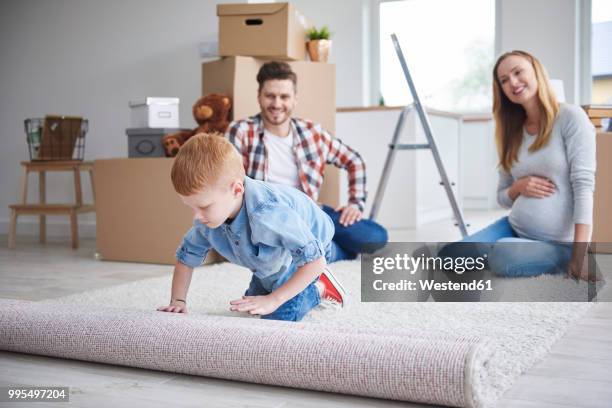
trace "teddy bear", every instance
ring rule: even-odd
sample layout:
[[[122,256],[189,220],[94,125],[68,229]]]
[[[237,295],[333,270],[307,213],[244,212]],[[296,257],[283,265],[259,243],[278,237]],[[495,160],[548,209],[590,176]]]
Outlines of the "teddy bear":
[[[217,133],[224,134],[229,124],[229,115],[231,108],[231,99],[225,95],[213,93],[201,97],[193,106],[192,110],[194,118],[198,125],[198,127],[190,131],[183,131],[167,135],[162,138],[162,142],[166,157],[175,157],[182,145],[192,136],[199,133]]]

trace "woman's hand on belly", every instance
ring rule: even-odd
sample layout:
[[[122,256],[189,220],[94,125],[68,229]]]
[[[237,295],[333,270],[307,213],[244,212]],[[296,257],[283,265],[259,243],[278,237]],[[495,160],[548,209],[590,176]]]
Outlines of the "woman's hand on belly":
[[[541,198],[548,197],[555,193],[556,187],[548,178],[537,176],[525,176],[515,181],[509,191],[510,198],[514,201],[520,194],[526,197]]]

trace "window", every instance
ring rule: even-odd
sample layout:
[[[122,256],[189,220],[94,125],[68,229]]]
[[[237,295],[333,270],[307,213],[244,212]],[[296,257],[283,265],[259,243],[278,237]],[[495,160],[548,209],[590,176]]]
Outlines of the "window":
[[[592,104],[612,104],[612,2],[609,0],[592,0],[592,4],[591,8],[592,12],[591,19],[592,24],[591,59],[591,70],[593,79],[592,88]]]
[[[390,38],[392,32],[397,35],[418,93],[422,103],[428,107],[451,111],[489,111],[491,104],[491,72],[494,60],[495,16],[495,0],[404,0],[400,1],[382,1],[379,6],[380,94],[387,106],[409,104],[411,100],[409,91]]]

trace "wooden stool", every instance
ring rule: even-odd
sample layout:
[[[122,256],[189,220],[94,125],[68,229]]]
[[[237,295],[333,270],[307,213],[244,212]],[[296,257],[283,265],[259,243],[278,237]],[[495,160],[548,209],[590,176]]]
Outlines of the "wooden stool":
[[[83,204],[80,171],[89,171],[93,194],[93,163],[80,161],[34,161],[30,162],[20,162],[23,167],[22,180],[22,192],[21,203],[8,206],[11,211],[8,248],[14,249],[16,245],[16,232],[17,216],[22,215],[39,215],[39,238],[41,243],[46,242],[46,215],[69,215],[70,219],[72,248],[78,248],[78,233],[77,214],[87,212],[95,212],[95,204]],[[46,204],[46,172],[69,171],[74,173],[75,203],[67,204]],[[39,172],[39,204],[27,204],[28,184],[28,177],[30,172]]]

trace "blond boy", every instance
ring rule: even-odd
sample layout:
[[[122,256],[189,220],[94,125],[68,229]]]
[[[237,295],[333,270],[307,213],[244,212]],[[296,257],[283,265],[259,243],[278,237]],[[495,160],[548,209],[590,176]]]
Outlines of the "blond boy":
[[[186,234],[177,252],[169,306],[160,306],[159,311],[187,313],[186,299],[193,269],[201,264],[210,249],[214,249],[231,262],[248,268],[254,273],[249,287],[242,298],[230,301],[230,310],[255,314],[267,319],[299,321],[324,298],[343,304],[345,295],[341,286],[325,265],[333,257],[331,241],[334,233],[333,222],[308,196],[292,187],[276,185],[254,180],[245,176],[242,159],[233,146],[223,137],[201,134],[193,137],[181,148],[175,160],[171,175],[173,186],[183,202],[194,211],[194,225]]]

